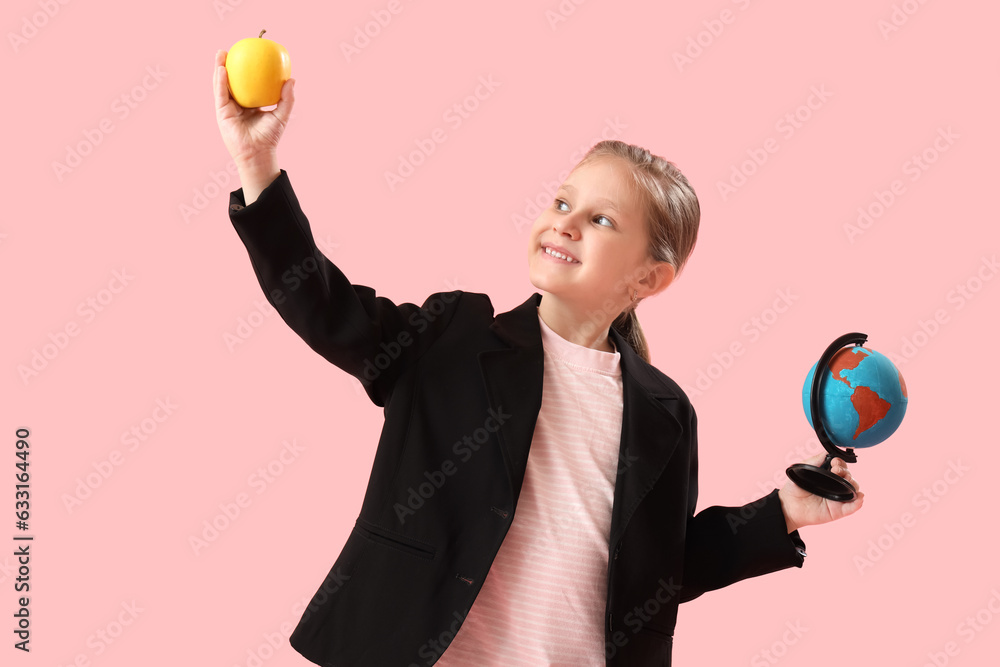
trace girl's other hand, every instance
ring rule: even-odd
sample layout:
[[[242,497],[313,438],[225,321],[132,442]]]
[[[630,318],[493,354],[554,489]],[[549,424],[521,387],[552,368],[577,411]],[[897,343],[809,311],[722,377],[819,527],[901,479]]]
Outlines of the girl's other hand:
[[[274,160],[278,144],[289,119],[294,102],[294,79],[286,80],[282,87],[280,99],[275,109],[266,111],[241,107],[230,95],[227,72],[225,66],[227,51],[221,49],[216,53],[213,85],[217,120],[224,144],[238,166],[249,165]]]
[[[863,505],[864,495],[860,490],[860,485],[847,468],[847,464],[839,457],[831,460],[831,471],[845,479],[854,487],[857,496],[851,502],[842,502],[829,500],[811,493],[799,487],[790,480],[778,492],[789,533],[804,526],[830,522],[853,514]],[[820,467],[823,463],[827,454],[819,454],[803,462]]]

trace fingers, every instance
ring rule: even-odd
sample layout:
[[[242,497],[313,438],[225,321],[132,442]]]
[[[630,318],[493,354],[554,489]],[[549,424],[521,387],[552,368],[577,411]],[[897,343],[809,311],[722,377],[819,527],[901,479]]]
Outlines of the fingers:
[[[281,91],[281,95],[277,106],[273,112],[279,119],[283,125],[287,124],[294,102],[294,88],[295,80],[291,78],[284,82]]]
[[[860,485],[849,470],[846,463],[838,457],[833,459],[831,462],[831,470],[836,474],[842,477],[852,484],[856,492],[860,495]]]
[[[825,453],[821,453],[804,460],[803,462],[810,465],[819,466],[824,462],[826,455]]]
[[[221,49],[217,51],[215,58],[215,67],[213,77],[213,88],[216,108],[219,109],[227,105],[230,99],[228,87],[228,78],[225,66],[227,55],[227,51]]]
[[[225,75],[225,57],[224,53],[221,49],[216,52],[214,65],[213,80],[213,91],[216,107],[219,108],[225,104],[224,100],[220,99],[220,86],[222,83],[222,79]]]

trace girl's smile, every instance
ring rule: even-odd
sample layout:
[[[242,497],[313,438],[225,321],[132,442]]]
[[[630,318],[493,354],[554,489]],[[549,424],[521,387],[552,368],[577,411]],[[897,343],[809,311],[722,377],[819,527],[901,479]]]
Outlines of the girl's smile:
[[[550,243],[543,243],[541,252],[548,258],[558,263],[566,265],[573,264],[580,264],[581,262],[577,259],[563,247]]]

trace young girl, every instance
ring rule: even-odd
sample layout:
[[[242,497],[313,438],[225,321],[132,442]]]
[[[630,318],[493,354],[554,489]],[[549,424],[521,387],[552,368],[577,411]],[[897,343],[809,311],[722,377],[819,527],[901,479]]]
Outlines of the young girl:
[[[386,416],[363,506],[345,546],[288,640],[308,661],[329,666],[669,665],[678,604],[733,582],[802,564],[806,549],[796,529],[846,516],[861,508],[863,493],[850,503],[829,502],[790,484],[742,507],[708,507],[697,514],[697,419],[689,399],[674,381],[653,366],[635,311],[640,302],[665,290],[680,272],[695,245],[700,213],[695,192],[673,164],[634,145],[602,140],[577,164],[531,230],[528,242],[529,277],[539,290],[518,307],[496,315],[488,295],[461,291],[434,293],[421,305],[394,303],[368,287],[353,284],[317,248],[286,171],[278,167],[276,148],[294,104],[294,80],[286,81],[276,110],[242,109],[229,97],[223,50],[216,54],[214,93],[221,136],[239,168],[242,187],[231,193],[229,214],[264,293],[290,327],[315,351],[358,379]],[[859,489],[843,461],[836,459],[832,469]]]

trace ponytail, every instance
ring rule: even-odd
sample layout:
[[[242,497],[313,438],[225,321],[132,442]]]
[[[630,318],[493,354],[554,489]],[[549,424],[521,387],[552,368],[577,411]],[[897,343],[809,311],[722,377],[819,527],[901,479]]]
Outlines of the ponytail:
[[[631,306],[620,314],[613,322],[611,326],[614,330],[618,332],[622,337],[645,362],[651,363],[647,342],[635,311],[636,303]]]

